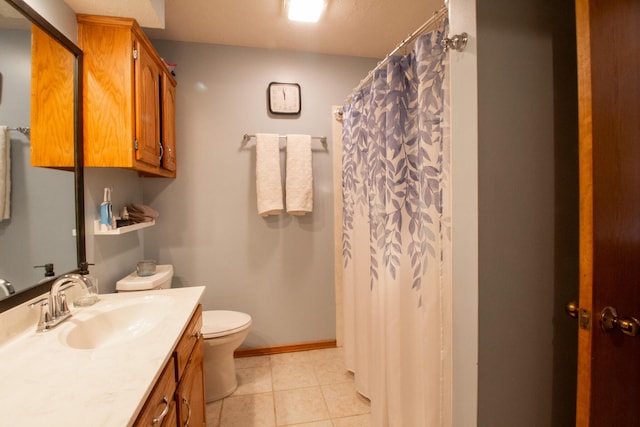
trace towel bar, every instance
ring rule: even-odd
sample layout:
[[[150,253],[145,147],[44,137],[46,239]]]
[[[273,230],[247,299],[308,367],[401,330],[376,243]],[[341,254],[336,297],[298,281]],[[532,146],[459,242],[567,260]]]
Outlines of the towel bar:
[[[322,144],[324,148],[328,150],[327,143],[327,137],[325,136],[311,136],[312,140],[313,139],[319,140]],[[244,134],[241,146],[244,147],[251,139],[256,137],[256,135],[254,134]],[[279,138],[286,138],[286,135],[279,135]]]
[[[30,128],[28,127],[18,127],[12,128],[10,127],[6,129],[10,131],[17,131],[23,134],[28,137],[30,136]]]

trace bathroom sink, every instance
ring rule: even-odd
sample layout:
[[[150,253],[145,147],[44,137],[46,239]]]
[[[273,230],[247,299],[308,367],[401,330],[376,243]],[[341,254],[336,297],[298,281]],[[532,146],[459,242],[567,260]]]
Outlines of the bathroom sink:
[[[77,349],[95,349],[125,343],[144,335],[155,328],[166,316],[172,303],[172,297],[161,295],[147,295],[102,301],[90,308],[79,311],[77,315],[68,320],[65,330],[61,335],[62,342],[69,347]]]

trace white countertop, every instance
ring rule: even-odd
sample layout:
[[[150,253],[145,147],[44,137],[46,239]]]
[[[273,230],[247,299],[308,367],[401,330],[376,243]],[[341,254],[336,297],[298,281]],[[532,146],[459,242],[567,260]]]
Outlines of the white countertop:
[[[14,426],[86,427],[91,426],[118,427],[132,425],[197,306],[205,287],[191,287],[162,290],[100,295],[100,301],[91,307],[72,309],[73,317],[49,332],[36,333],[34,327],[0,346],[0,418]],[[171,296],[171,304],[160,322],[150,330],[126,342],[115,343],[94,349],[77,349],[69,347],[62,338],[79,322],[90,317],[105,307],[126,300],[144,295],[160,295]]]

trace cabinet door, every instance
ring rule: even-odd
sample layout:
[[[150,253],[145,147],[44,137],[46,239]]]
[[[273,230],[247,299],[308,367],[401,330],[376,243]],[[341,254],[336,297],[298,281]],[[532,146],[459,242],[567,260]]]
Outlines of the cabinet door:
[[[40,166],[72,169],[74,165],[74,136],[75,132],[74,121],[74,77],[75,57],[60,44],[36,25],[32,25],[32,48],[31,107],[30,111],[31,117],[31,166]]]
[[[161,427],[175,427],[178,425],[177,422],[177,413],[175,401],[172,401],[170,407],[168,414],[166,416],[163,421],[161,425]]]
[[[175,402],[173,399],[176,388],[175,375],[175,363],[172,357],[165,367],[146,402],[143,407],[134,424],[134,427],[156,426],[160,425],[163,426],[176,425],[176,417]]]
[[[203,339],[201,336],[197,341],[181,380],[176,394],[178,401],[178,418],[180,427],[204,427],[206,424],[204,386],[203,355]]]
[[[184,333],[176,347],[175,352],[177,378],[178,382],[183,375],[194,348],[198,341],[201,340],[202,318],[202,308],[199,303],[189,323],[186,328]]]
[[[136,41],[137,58],[135,62],[135,71],[136,137],[137,144],[136,155],[136,160],[155,166],[160,166],[160,83],[161,73],[151,53],[147,49],[145,45]]]
[[[162,87],[163,91],[162,104],[162,143],[163,147],[162,168],[175,173],[176,167],[176,143],[175,120],[176,103],[175,99],[176,89],[175,83],[169,78],[167,73],[164,73]]]

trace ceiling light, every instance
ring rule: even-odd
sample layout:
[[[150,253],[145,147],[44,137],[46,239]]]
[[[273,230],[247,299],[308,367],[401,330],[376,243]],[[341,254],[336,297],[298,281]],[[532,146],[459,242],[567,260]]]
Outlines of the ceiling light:
[[[326,4],[326,0],[287,0],[287,6],[288,16],[289,20],[305,22],[318,22],[323,11],[324,11]]]

